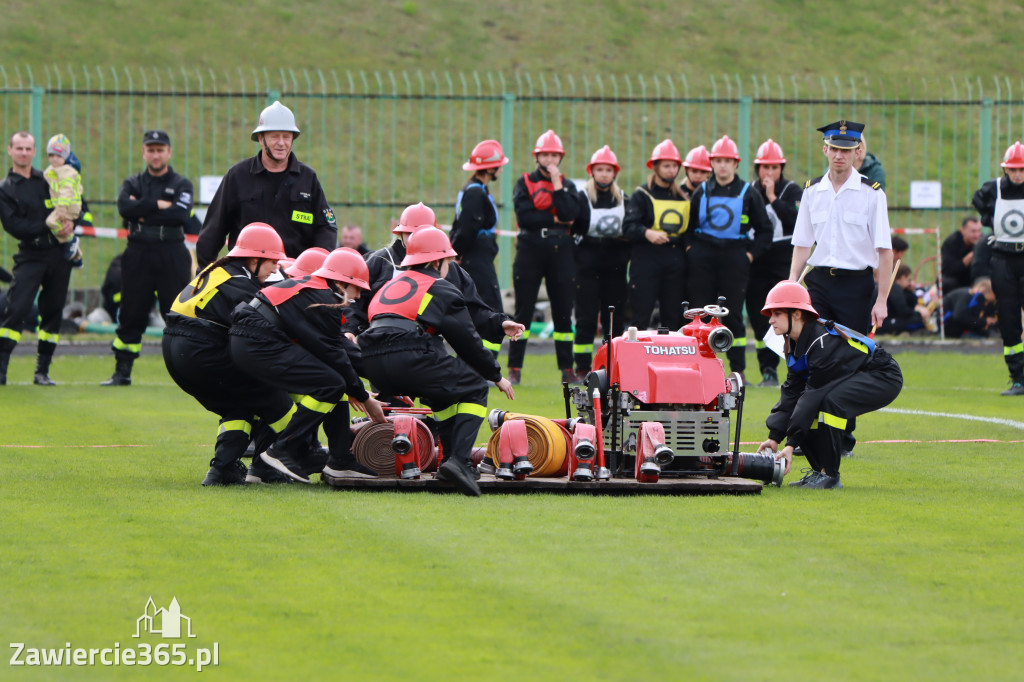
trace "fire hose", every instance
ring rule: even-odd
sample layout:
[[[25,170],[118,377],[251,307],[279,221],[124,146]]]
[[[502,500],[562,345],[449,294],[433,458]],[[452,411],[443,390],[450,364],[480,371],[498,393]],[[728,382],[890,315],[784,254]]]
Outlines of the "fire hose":
[[[363,465],[372,469],[381,477],[395,477],[395,455],[392,449],[392,440],[394,436],[393,417],[389,416],[386,424],[364,422],[358,430],[352,446],[352,451],[357,460]],[[416,437],[420,455],[419,468],[424,472],[434,471],[437,466],[437,455],[432,434],[429,429],[423,422],[416,420]]]
[[[500,435],[500,425],[506,420],[523,420],[526,424],[528,446],[528,459],[533,468],[532,477],[546,477],[561,476],[567,474],[567,454],[572,445],[572,436],[564,427],[555,421],[542,417],[513,413],[506,413],[496,410],[491,415],[498,414],[498,418],[490,422],[494,430],[487,446],[487,456],[495,467],[499,466],[498,446]]]

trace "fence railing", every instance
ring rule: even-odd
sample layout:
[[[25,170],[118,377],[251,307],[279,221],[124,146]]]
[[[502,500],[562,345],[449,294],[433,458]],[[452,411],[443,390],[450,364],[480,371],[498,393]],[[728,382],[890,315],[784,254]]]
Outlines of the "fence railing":
[[[26,128],[37,138],[37,165],[45,166],[45,140],[57,131],[67,134],[83,164],[85,191],[99,226],[119,226],[115,199],[123,178],[142,169],[140,134],[148,128],[166,128],[173,140],[173,167],[197,183],[200,175],[222,175],[231,164],[258,151],[248,137],[263,106],[278,97],[295,112],[302,135],[294,146],[299,158],[316,169],[340,224],[360,224],[371,247],[388,243],[391,222],[405,205],[421,200],[435,208],[442,223],[452,220],[455,196],[468,177],[460,167],[476,141],[499,138],[512,160],[497,184],[502,229],[514,228],[510,191],[518,174],[531,169],[533,140],[548,127],[557,130],[568,150],[562,169],[571,177],[582,178],[591,153],[604,144],[612,145],[623,167],[619,182],[628,191],[646,179],[649,150],[664,137],[672,138],[683,152],[727,133],[737,141],[743,158],[739,175],[749,179],[756,146],[770,136],[782,145],[787,159],[785,175],[799,183],[826,170],[817,126],[841,118],[865,122],[869,150],[884,163],[892,226],[954,229],[979,183],[998,175],[1002,151],[1024,131],[1024,83],[1004,77],[916,83],[784,76],[720,76],[692,83],[685,74],[650,75],[570,74],[301,70],[220,72],[204,69],[134,69],[126,67],[47,67],[41,75],[26,68],[0,66],[0,108],[5,136]],[[87,243],[87,267],[73,276],[76,290],[97,286],[110,259],[124,247],[115,240],[97,239]],[[942,182],[942,209],[917,210],[909,207],[909,187],[913,179]],[[512,240],[503,239],[499,265],[502,281],[509,282]],[[916,261],[931,253],[932,243],[911,241]],[[6,235],[2,242],[2,258],[8,264],[16,244]]]

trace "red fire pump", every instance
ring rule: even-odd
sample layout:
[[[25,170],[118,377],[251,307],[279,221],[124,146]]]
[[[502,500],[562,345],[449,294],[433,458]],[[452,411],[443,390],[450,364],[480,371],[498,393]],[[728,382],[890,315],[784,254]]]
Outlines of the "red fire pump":
[[[676,332],[665,329],[639,331],[632,327],[620,337],[606,340],[597,353],[583,388],[563,385],[567,419],[572,405],[576,410],[581,424],[593,425],[594,432],[580,433],[577,425],[577,445],[570,454],[569,470],[573,480],[600,480],[615,477],[632,477],[641,482],[656,482],[661,477],[705,476],[738,476],[780,485],[784,466],[769,454],[739,452],[744,386],[739,373],[725,375],[723,362],[715,355],[731,349],[734,336],[720,320],[729,313],[720,297],[719,304],[685,310],[684,315],[689,322]],[[731,415],[735,411],[735,436],[730,439]]]

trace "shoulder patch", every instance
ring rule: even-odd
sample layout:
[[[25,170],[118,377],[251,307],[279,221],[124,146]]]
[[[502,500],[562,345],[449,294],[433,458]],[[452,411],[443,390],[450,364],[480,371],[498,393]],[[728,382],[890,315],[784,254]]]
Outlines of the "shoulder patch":
[[[820,182],[824,176],[820,176],[807,180],[805,184],[804,189],[810,188],[812,186]]]
[[[862,184],[869,185],[872,189],[877,190],[881,189],[880,183],[872,181],[866,177],[861,176],[861,180]]]

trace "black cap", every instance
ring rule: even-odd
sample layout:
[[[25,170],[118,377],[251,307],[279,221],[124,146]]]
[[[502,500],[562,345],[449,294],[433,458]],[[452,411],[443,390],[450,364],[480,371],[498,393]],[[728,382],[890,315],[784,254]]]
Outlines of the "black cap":
[[[150,130],[145,132],[143,142],[143,144],[161,144],[170,146],[171,142],[168,133],[162,130]]]
[[[853,149],[860,145],[865,124],[845,120],[841,120],[826,125],[816,129],[823,133],[823,142],[829,146],[841,149]]]

